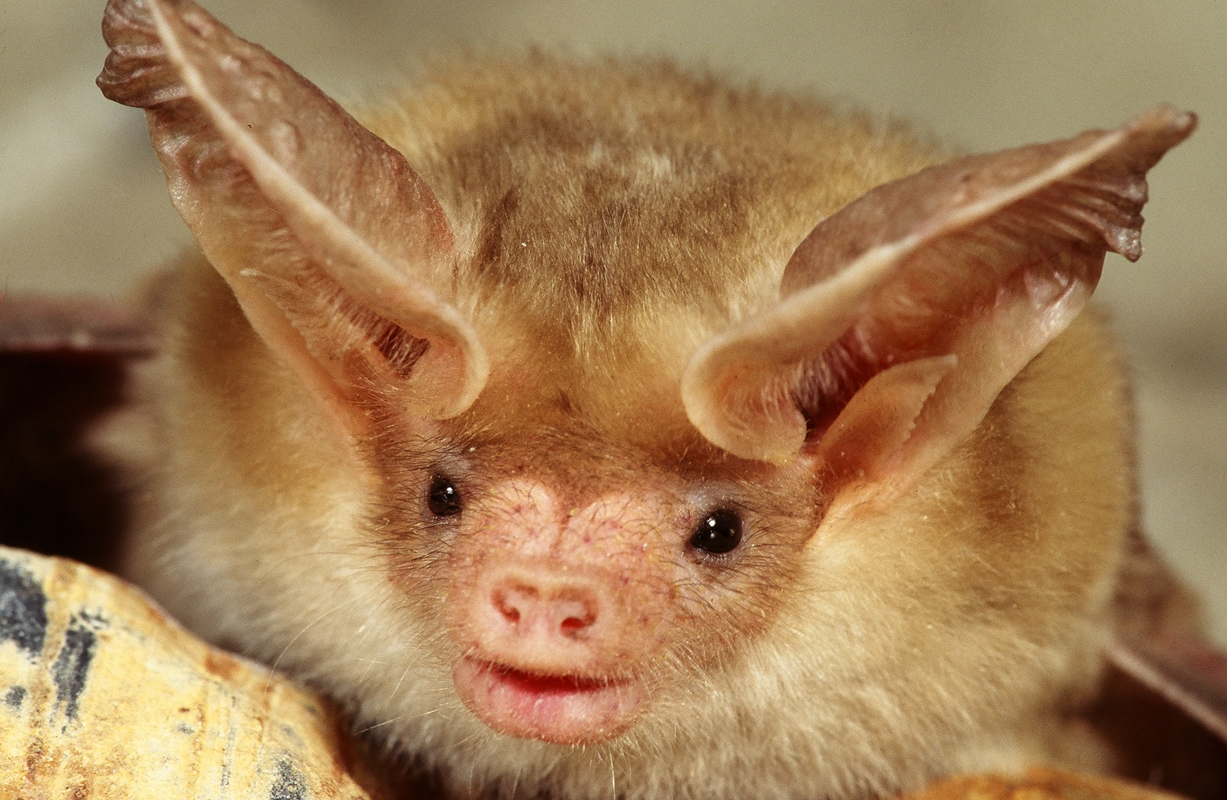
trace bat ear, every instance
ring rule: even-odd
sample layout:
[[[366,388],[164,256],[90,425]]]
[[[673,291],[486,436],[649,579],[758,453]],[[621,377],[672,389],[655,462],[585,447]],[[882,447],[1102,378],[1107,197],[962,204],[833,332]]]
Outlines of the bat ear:
[[[1137,260],[1146,171],[1195,128],[1195,116],[1157,107],[1116,131],[1091,131],[1071,139],[957,160],[878,187],[817,226],[794,252],[783,274],[779,304],[710,340],[690,359],[681,389],[689,418],[708,440],[738,456],[782,462],[807,449],[817,453],[836,475],[906,485],[975,429],[1002,388],[1077,315],[1095,288],[1107,249]]]
[[[102,28],[111,51],[97,83],[109,99],[146,109],[151,137],[169,182],[172,199],[213,265],[230,285],[253,327],[333,408],[353,411],[355,399],[372,386],[401,388],[410,411],[442,419],[460,413],[474,400],[488,376],[487,358],[471,326],[439,292],[449,286],[455,248],[450,225],[434,194],[399,153],[363,127],[321,91],[262,48],[242,40],[188,0],[110,0]]]

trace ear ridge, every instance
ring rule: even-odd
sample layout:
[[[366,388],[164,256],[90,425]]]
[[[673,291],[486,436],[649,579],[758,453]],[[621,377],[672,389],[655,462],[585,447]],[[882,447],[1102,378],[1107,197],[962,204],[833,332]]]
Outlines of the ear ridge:
[[[710,441],[742,457],[782,461],[797,455],[808,434],[806,416],[797,406],[798,382],[820,363],[860,359],[867,377],[898,362],[957,354],[959,366],[938,383],[918,415],[905,461],[916,471],[975,428],[1000,388],[1074,318],[1095,286],[1106,250],[1114,249],[1133,259],[1139,256],[1140,209],[1146,198],[1145,170],[1194,129],[1195,117],[1161,106],[1114,131],[1091,131],[1071,139],[957,160],[877,188],[818,225],[796,250],[783,273],[780,303],[707,342],[692,358],[683,377],[682,395],[691,420]],[[963,377],[987,366],[992,379]],[[984,349],[982,336],[998,336],[997,344]],[[771,403],[749,401],[765,393],[776,399]],[[868,384],[848,385],[849,394]]]
[[[113,49],[98,83],[108,97],[147,109],[151,134],[172,187],[172,199],[264,338],[314,384],[322,372],[336,385],[341,353],[335,353],[318,369],[304,363],[303,352],[319,359],[328,331],[370,329],[353,321],[314,318],[320,304],[305,303],[302,291],[277,291],[266,303],[241,284],[255,282],[262,295],[271,286],[310,283],[336,291],[403,332],[404,339],[430,343],[413,361],[411,409],[438,418],[462,412],[479,394],[488,373],[487,357],[470,324],[431,287],[447,287],[454,244],[449,224],[433,193],[398,152],[365,129],[315,87],[265,51],[239,38],[188,0],[110,0],[103,29]],[[297,343],[273,317],[274,306],[306,342]],[[263,247],[236,245],[235,222]],[[373,342],[366,349],[371,368],[379,369],[380,346]],[[350,389],[342,380],[332,391],[344,397]]]
[[[873,376],[853,398],[822,437],[815,453],[830,471],[838,475],[854,475],[863,480],[880,481],[906,457],[920,417],[941,381],[954,370],[958,363],[957,356],[947,355],[919,359],[889,368]]]
[[[334,282],[325,275],[306,271],[292,279],[283,275],[248,268],[240,274],[256,286],[281,312],[303,339],[305,348],[347,397],[378,392],[380,387],[409,378],[431,345],[427,339],[415,337],[366,306],[356,303]]]
[[[680,391],[689,419],[710,442],[740,457],[778,461],[786,460],[798,451],[806,438],[806,421],[793,400],[794,386],[803,369],[802,360],[834,341],[848,329],[857,303],[888,277],[898,257],[892,248],[881,248],[863,256],[854,267],[829,277],[819,290],[784,301],[763,314],[756,315],[705,343],[691,358],[684,373]]]

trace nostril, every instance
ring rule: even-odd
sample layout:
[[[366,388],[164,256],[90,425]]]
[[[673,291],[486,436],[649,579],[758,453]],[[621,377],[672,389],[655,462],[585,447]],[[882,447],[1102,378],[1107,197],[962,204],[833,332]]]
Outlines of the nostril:
[[[521,578],[499,582],[491,588],[486,600],[494,614],[492,622],[502,628],[504,633],[520,638],[534,638],[543,637],[542,642],[552,638],[581,639],[591,635],[599,617],[600,599],[591,588],[574,581],[537,581],[535,585]]]
[[[509,624],[516,625],[521,621],[523,614],[535,600],[533,590],[521,587],[497,588],[493,593],[491,599],[492,605]]]
[[[592,619],[583,619],[573,616],[569,616],[560,623],[560,630],[563,635],[572,638],[576,637],[581,631],[590,626]]]
[[[597,604],[594,599],[586,596],[572,597],[565,599],[558,599],[555,610],[559,633],[570,638],[575,638],[596,622],[597,616]]]

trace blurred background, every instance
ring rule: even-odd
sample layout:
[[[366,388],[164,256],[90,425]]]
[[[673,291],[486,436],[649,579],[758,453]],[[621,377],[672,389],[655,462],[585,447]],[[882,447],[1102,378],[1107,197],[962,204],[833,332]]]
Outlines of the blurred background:
[[[1114,314],[1117,333],[1133,360],[1139,405],[1144,514],[1151,537],[1205,597],[1216,638],[1227,645],[1227,8],[1223,0],[1040,0],[1024,3],[897,0],[867,3],[784,0],[685,2],[678,0],[260,0],[209,0],[205,6],[244,37],[260,42],[342,101],[375,92],[409,72],[415,54],[483,47],[520,48],[533,43],[580,54],[673,55],[684,63],[713,67],[740,80],[832,96],[886,115],[909,119],[959,148],[991,150],[1071,135],[1086,128],[1113,126],[1152,105],[1165,101],[1200,113],[1201,129],[1153,170],[1144,239],[1146,254],[1136,265],[1110,254],[1098,297]],[[104,101],[93,83],[106,52],[99,34],[102,0],[0,0],[0,292],[56,292],[124,299],[141,276],[178,251],[189,238],[167,199],[164,181],[149,147],[142,114]]]

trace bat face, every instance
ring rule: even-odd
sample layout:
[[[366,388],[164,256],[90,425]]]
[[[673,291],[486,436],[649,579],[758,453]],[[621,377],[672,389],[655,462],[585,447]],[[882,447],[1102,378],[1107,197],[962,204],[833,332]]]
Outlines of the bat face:
[[[1193,117],[1160,107],[1115,130],[945,163],[907,135],[803,100],[743,92],[663,66],[578,65],[547,58],[458,66],[354,119],[283,64],[183,0],[117,0],[109,5],[103,29],[112,51],[99,83],[108,97],[144,109],[177,206],[202,246],[152,293],[163,328],[161,355],[139,377],[140,400],[107,436],[148,487],[128,571],[199,633],[288,670],[337,698],[397,751],[456,786],[503,794],[836,797],[899,790],[953,770],[1015,768],[1028,760],[1095,749],[1066,719],[1094,682],[1132,500],[1128,412],[1120,367],[1099,321],[1083,311],[1109,249],[1137,258],[1146,170],[1193,129]]]
[[[479,719],[502,733],[563,744],[605,741],[632,726],[662,689],[714,666],[771,625],[820,515],[821,500],[806,461],[780,468],[724,457],[693,435],[631,447],[594,427],[576,427],[577,407],[562,414],[541,413],[542,420],[495,433],[478,412],[425,438],[395,428],[372,454],[398,491],[385,499],[381,528],[396,533],[382,540],[393,582],[424,618],[447,633],[452,681],[460,700]]]

